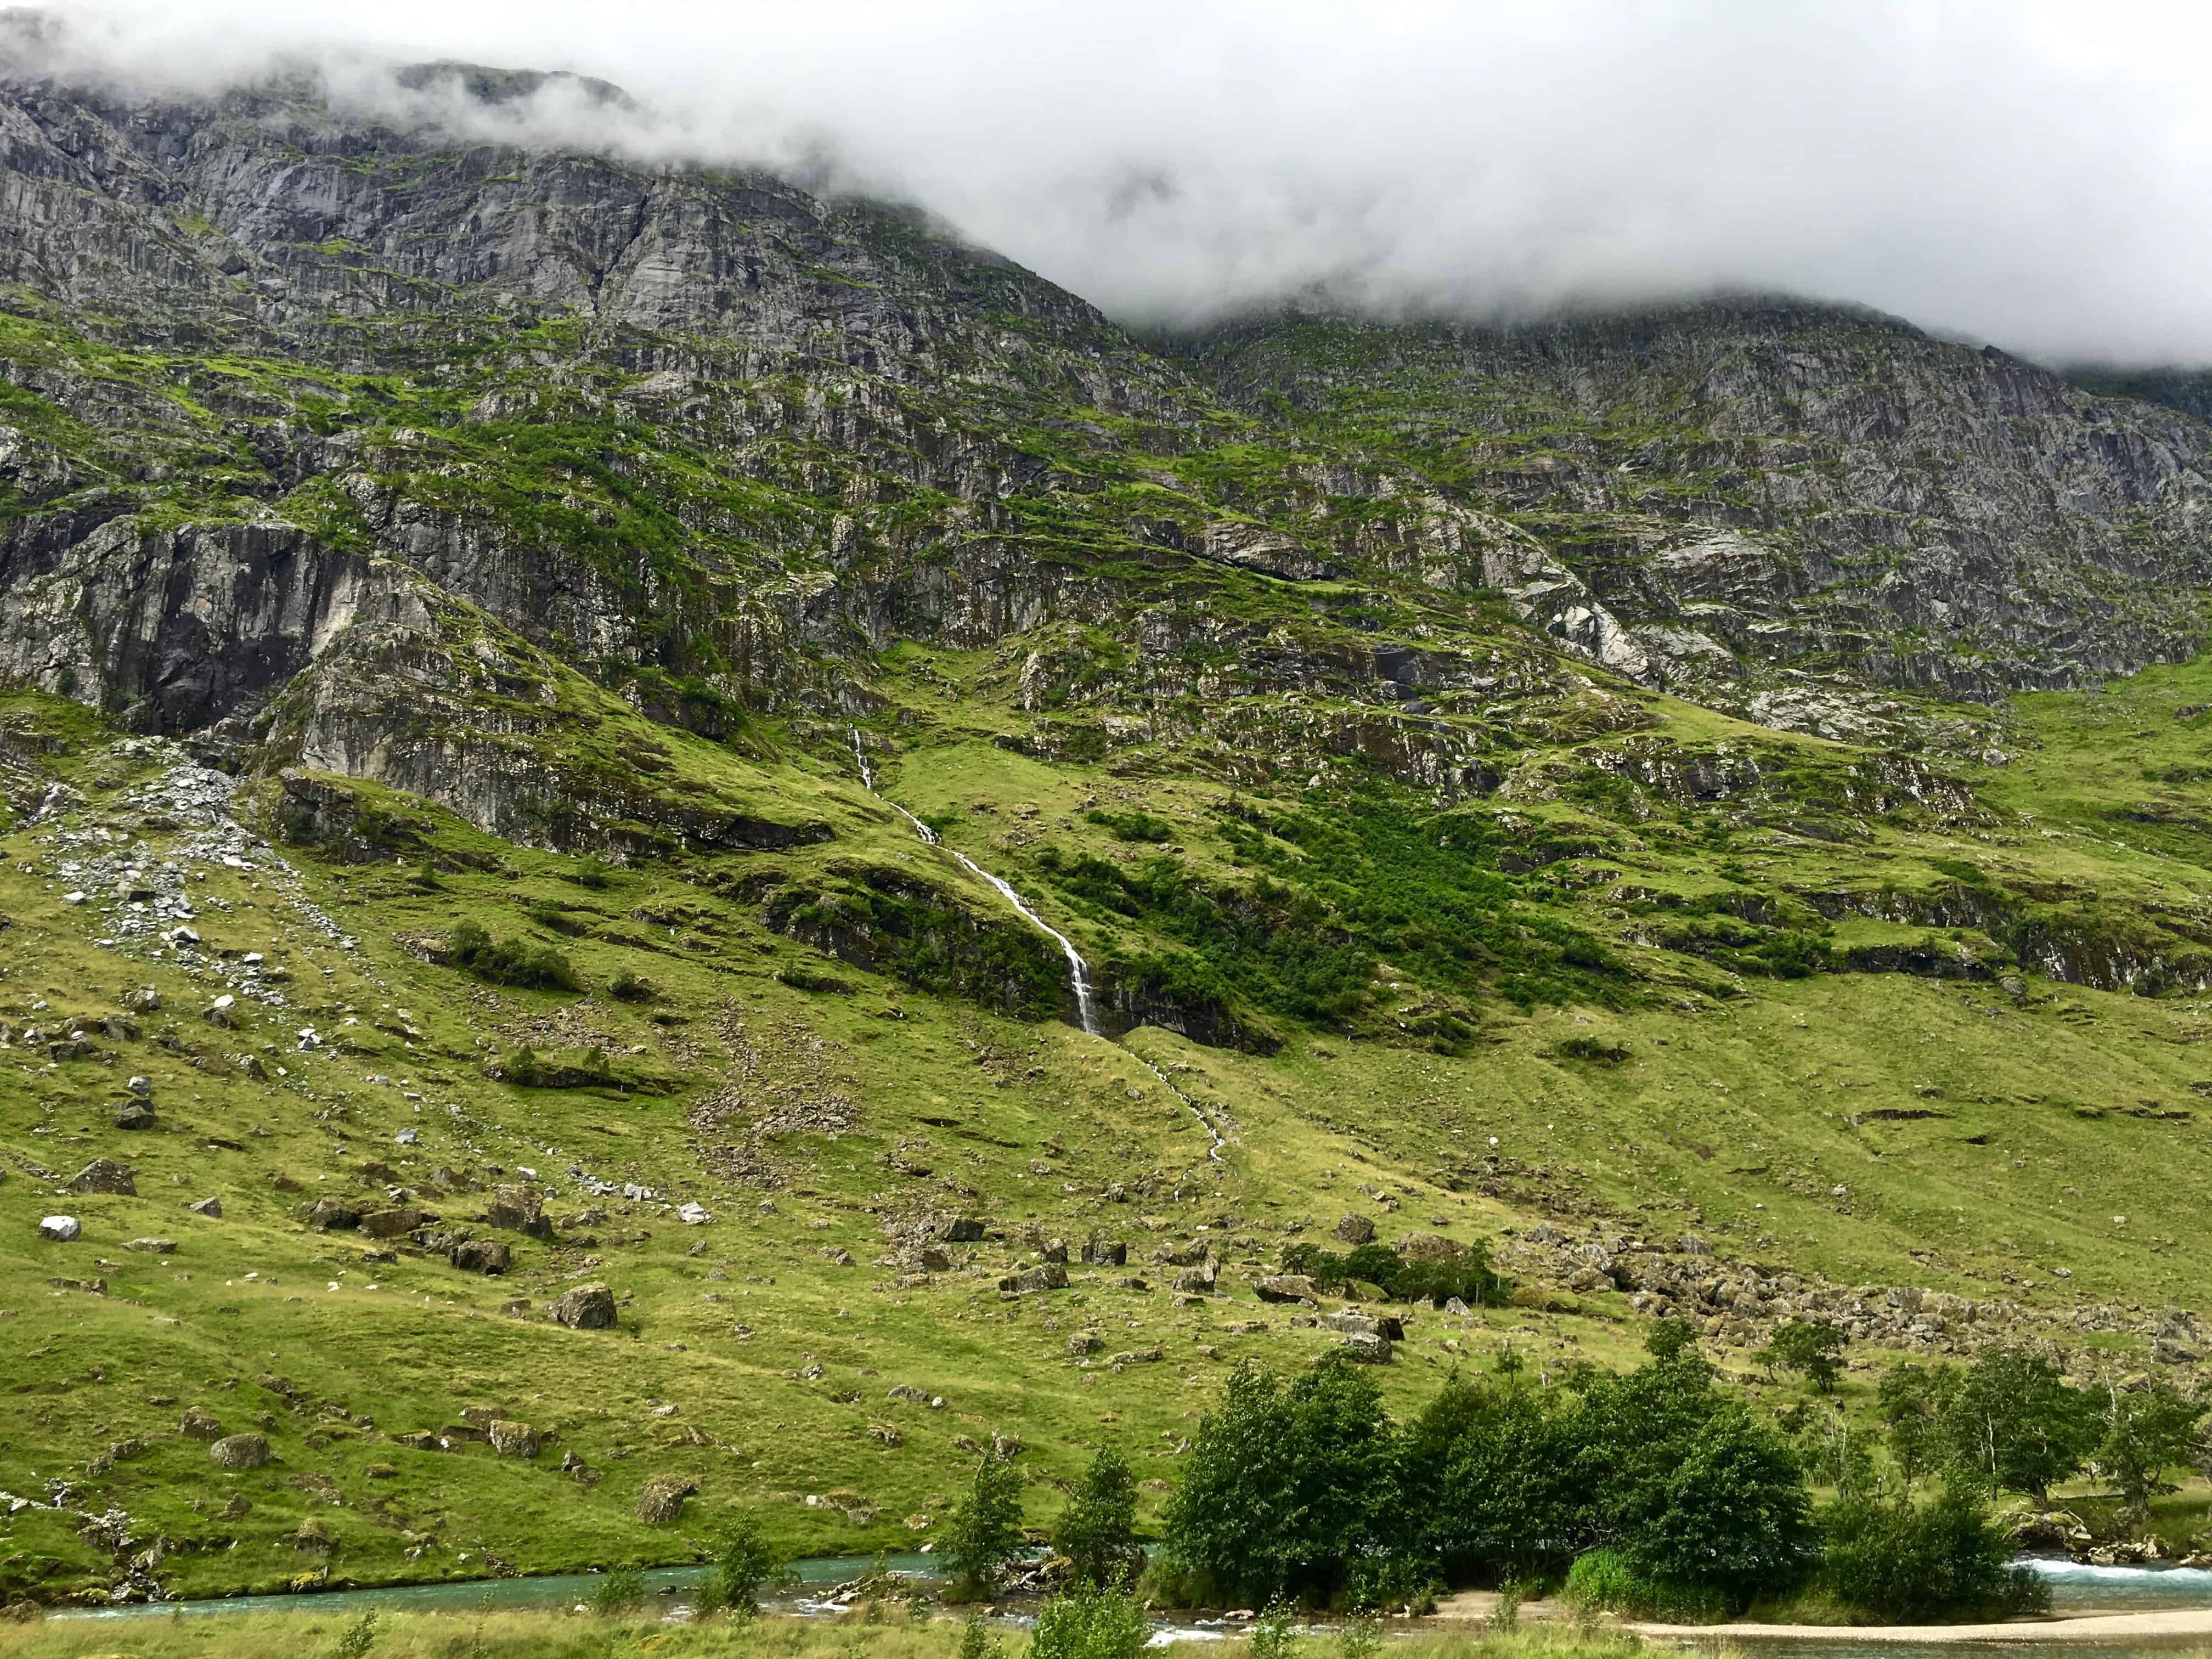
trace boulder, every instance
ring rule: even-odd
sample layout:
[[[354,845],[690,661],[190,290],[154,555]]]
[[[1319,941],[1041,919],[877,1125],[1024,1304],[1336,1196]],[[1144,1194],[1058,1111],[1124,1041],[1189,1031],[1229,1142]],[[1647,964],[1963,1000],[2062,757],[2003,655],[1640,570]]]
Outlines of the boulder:
[[[958,1218],[945,1224],[942,1237],[949,1243],[973,1243],[983,1240],[987,1225],[982,1219],[972,1218]]]
[[[191,1212],[211,1218],[220,1218],[222,1213],[222,1206],[219,1197],[211,1196],[206,1199],[189,1203],[186,1207]]]
[[[998,1284],[1001,1291],[1028,1294],[1066,1288],[1068,1282],[1066,1268],[1059,1263],[1048,1261],[1036,1267],[1002,1278]]]
[[[617,1306],[611,1288],[601,1282],[573,1287],[550,1305],[550,1316],[555,1322],[574,1330],[612,1328],[617,1322]]]
[[[125,1249],[143,1253],[167,1255],[176,1254],[178,1247],[176,1242],[171,1239],[149,1237],[131,1240],[125,1244]]]
[[[367,1236],[380,1239],[398,1237],[437,1218],[434,1214],[405,1205],[389,1209],[365,1213],[359,1218],[360,1230]]]
[[[1261,1277],[1254,1282],[1255,1291],[1261,1300],[1277,1303],[1310,1302],[1317,1297],[1317,1289],[1312,1278],[1303,1275],[1279,1274]]]
[[[1354,1361],[1365,1364],[1388,1364],[1391,1358],[1392,1344],[1380,1334],[1354,1333],[1345,1336],[1343,1348]]]
[[[495,1419],[486,1426],[486,1434],[495,1454],[500,1456],[527,1459],[538,1456],[542,1440],[538,1431],[526,1423]]]
[[[1160,1363],[1164,1358],[1164,1350],[1156,1345],[1146,1348],[1117,1352],[1112,1356],[1109,1363],[1116,1368],[1133,1364]]]
[[[1083,1252],[1083,1260],[1087,1265],[1118,1267],[1126,1266],[1127,1248],[1124,1243],[1093,1238],[1085,1243]]]
[[[349,1231],[362,1226],[362,1218],[360,1212],[342,1200],[326,1195],[303,1207],[303,1217],[307,1225],[317,1231]]]
[[[1185,1268],[1177,1274],[1173,1284],[1174,1291],[1186,1294],[1211,1295],[1215,1289],[1218,1274],[1217,1262],[1210,1255],[1195,1265]]]
[[[1401,1258],[1409,1262],[1427,1262],[1455,1260],[1466,1254],[1466,1247],[1457,1242],[1439,1234],[1416,1232],[1405,1235],[1396,1241],[1395,1249]]]
[[[925,1247],[918,1254],[919,1269],[925,1273],[951,1272],[953,1266],[952,1259],[948,1252],[934,1247]]]
[[[512,1253],[509,1246],[500,1240],[465,1239],[453,1244],[447,1255],[453,1266],[463,1271],[490,1276],[506,1273],[512,1265]]]
[[[135,1183],[131,1168],[106,1158],[94,1158],[72,1178],[69,1184],[71,1190],[82,1194],[100,1194],[136,1196]]]
[[[118,1103],[112,1110],[111,1115],[111,1125],[118,1130],[134,1131],[151,1130],[158,1126],[158,1116],[148,1102],[133,1097]]]
[[[220,1422],[201,1407],[188,1407],[179,1421],[178,1432],[182,1436],[210,1443],[224,1439],[224,1431]]]
[[[1094,1332],[1082,1331],[1067,1337],[1064,1348],[1069,1355],[1079,1357],[1096,1352],[1103,1348],[1103,1341]]]
[[[267,1440],[260,1434],[245,1433],[228,1437],[215,1441],[209,1448],[210,1461],[219,1468],[233,1470],[245,1470],[262,1467],[270,1461],[270,1450]]]
[[[496,1188],[482,1220],[488,1226],[521,1232],[527,1236],[542,1239],[551,1237],[553,1229],[551,1220],[544,1212],[541,1195],[527,1186],[511,1185]]]
[[[1332,1230],[1331,1237],[1337,1241],[1354,1246],[1368,1243],[1374,1239],[1376,1230],[1371,1218],[1355,1213],[1347,1213],[1340,1218]]]
[[[38,1234],[41,1239],[55,1242],[72,1242],[81,1236],[81,1224],[76,1217],[63,1215],[50,1215],[42,1218],[39,1224]]]
[[[634,1511],[641,1522],[656,1524],[673,1522],[681,1516],[685,1498],[699,1491],[698,1481],[680,1475],[665,1474],[649,1478],[641,1490]]]

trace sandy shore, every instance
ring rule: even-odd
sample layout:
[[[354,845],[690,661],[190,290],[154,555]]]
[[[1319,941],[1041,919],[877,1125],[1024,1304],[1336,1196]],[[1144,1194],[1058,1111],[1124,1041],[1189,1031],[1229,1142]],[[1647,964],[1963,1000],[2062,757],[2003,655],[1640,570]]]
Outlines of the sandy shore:
[[[1817,1626],[1742,1622],[1717,1625],[1684,1625],[1635,1621],[1616,1626],[1653,1639],[1767,1639],[1889,1644],[1959,1644],[1980,1642],[2118,1644],[2212,1638],[2212,1607],[2123,1613],[2084,1613],[1994,1623],[1910,1626]],[[1435,1619],[1449,1622],[1480,1622],[1489,1618],[1497,1599],[1493,1592],[1467,1591],[1440,1601]],[[1564,1616],[1564,1609],[1546,1601],[1524,1602],[1520,1615],[1528,1621],[1547,1620]]]

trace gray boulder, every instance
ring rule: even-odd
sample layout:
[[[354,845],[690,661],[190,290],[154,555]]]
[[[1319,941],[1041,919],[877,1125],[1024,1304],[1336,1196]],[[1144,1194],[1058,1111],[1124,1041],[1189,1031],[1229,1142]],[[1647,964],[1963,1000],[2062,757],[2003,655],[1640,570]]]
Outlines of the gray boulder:
[[[270,1462],[271,1455],[267,1440],[260,1434],[245,1433],[228,1437],[216,1441],[209,1447],[210,1461],[219,1468],[233,1470],[245,1470],[258,1468]]]
[[[106,1158],[94,1158],[72,1178],[69,1184],[71,1190],[82,1194],[100,1194],[137,1196],[132,1170],[128,1167]]]
[[[39,1223],[38,1234],[40,1238],[53,1242],[72,1242],[81,1236],[81,1224],[76,1217],[63,1215],[49,1215]]]
[[[617,1322],[617,1307],[610,1287],[601,1282],[574,1287],[552,1304],[549,1312],[556,1323],[574,1329],[599,1329],[613,1328]]]

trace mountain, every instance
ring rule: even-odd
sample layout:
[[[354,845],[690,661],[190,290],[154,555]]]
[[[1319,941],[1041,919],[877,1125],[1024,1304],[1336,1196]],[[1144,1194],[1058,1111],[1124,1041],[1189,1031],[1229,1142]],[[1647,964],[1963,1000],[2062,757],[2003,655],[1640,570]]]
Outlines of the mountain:
[[[815,195],[764,174],[495,142],[501,113],[545,93],[621,112],[618,90],[446,64],[404,71],[374,105],[301,77],[200,100],[153,100],[21,73],[0,88],[0,1250],[21,1382],[5,1404],[0,1595],[131,1596],[688,1559],[731,1510],[758,1510],[786,1547],[848,1553],[927,1538],[972,1447],[1012,1435],[1035,1486],[1066,1480],[1111,1432],[1157,1494],[1213,1386],[1239,1358],[1291,1365],[1343,1340],[1273,1280],[1290,1245],[1376,1233],[1415,1256],[1495,1261],[1511,1304],[1416,1316],[1384,1376],[1396,1401],[1503,1344],[1547,1366],[1636,1352],[1648,1316],[1679,1308],[1732,1371],[1788,1317],[1847,1328],[1860,1413],[1871,1368],[2009,1335],[2057,1344],[2074,1367],[2199,1367],[2206,1018],[2212,425],[1855,309],[1759,297],[1498,328],[1284,313],[1186,337],[1145,337],[912,210]],[[269,1443],[227,1509],[206,1504],[210,1424]]]

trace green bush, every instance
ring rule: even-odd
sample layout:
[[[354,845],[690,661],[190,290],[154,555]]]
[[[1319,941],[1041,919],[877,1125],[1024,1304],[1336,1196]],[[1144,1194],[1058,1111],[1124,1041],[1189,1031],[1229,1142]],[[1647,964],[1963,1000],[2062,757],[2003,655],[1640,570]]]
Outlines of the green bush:
[[[783,1576],[783,1564],[764,1541],[755,1522],[749,1517],[740,1519],[726,1537],[714,1567],[702,1589],[699,1604],[701,1612],[724,1610],[745,1617],[757,1613],[761,1588]]]
[[[486,930],[474,921],[462,921],[448,935],[448,953],[453,962],[477,977],[494,984],[533,989],[580,990],[581,983],[571,963],[550,946],[536,945],[523,940],[494,941]]]
[[[1085,1586],[1051,1600],[1040,1610],[1027,1659],[1137,1659],[1151,1635],[1143,1613],[1133,1595],[1120,1587],[1102,1589]]]
[[[1231,1603],[1260,1603],[1286,1595],[1323,1605],[1343,1586],[1353,1562],[1385,1553],[1401,1531],[1399,1484],[1400,1437],[1382,1409],[1377,1383],[1365,1370],[1333,1355],[1288,1382],[1270,1371],[1244,1364],[1231,1376],[1219,1407],[1200,1422],[1184,1479],[1168,1504],[1163,1551],[1168,1585],[1192,1599],[1233,1598]]]
[[[1477,1242],[1457,1255],[1429,1261],[1408,1261],[1393,1247],[1371,1242],[1345,1254],[1334,1253],[1315,1243],[1291,1245],[1283,1255],[1284,1272],[1311,1277],[1323,1289],[1338,1288],[1354,1281],[1375,1285],[1389,1297],[1407,1302],[1427,1301],[1439,1305],[1455,1297],[1472,1307],[1501,1304],[1510,1297],[1510,1285],[1490,1267],[1486,1245]]]
[[[604,889],[610,885],[617,867],[599,857],[588,856],[580,860],[575,870],[568,873],[567,878],[579,885],[593,890]]]
[[[596,1588],[591,1601],[593,1611],[603,1615],[617,1616],[635,1610],[644,1604],[647,1595],[645,1576],[641,1569],[625,1568],[609,1571]]]
[[[658,994],[657,988],[647,979],[626,969],[617,975],[609,984],[607,989],[609,996],[619,1001],[633,1003],[646,1003],[653,1000]]]
[[[1133,1576],[1143,1558],[1134,1537],[1136,1480],[1126,1461],[1110,1445],[1100,1448],[1054,1532],[1054,1547],[1070,1560],[1076,1583],[1103,1586],[1119,1583]]]
[[[1109,830],[1119,842],[1133,843],[1164,843],[1173,840],[1174,828],[1168,820],[1141,811],[1118,812],[1092,808],[1085,814],[1086,821]]]
[[[979,1463],[969,1490],[957,1506],[948,1522],[943,1555],[953,1597],[973,1597],[987,1594],[1006,1565],[1018,1557],[1024,1549],[1021,1476],[1011,1463],[988,1455]]]
[[[1727,1616],[1727,1602],[1714,1593],[1666,1588],[1641,1575],[1620,1550],[1598,1547],[1577,1557],[1570,1568],[1562,1595],[1568,1606],[1579,1616],[1610,1612],[1631,1619],[1660,1619],[1686,1622],[1713,1622]]]
[[[1962,1489],[1948,1488],[1925,1503],[1860,1498],[1837,1503],[1821,1516],[1824,1547],[1820,1585],[1833,1600],[1862,1616],[1896,1622],[2041,1612],[2049,1607],[2048,1583],[2030,1571],[2011,1565],[2011,1540],[1978,1495]]]

